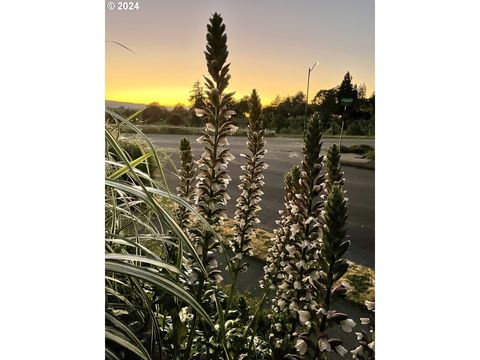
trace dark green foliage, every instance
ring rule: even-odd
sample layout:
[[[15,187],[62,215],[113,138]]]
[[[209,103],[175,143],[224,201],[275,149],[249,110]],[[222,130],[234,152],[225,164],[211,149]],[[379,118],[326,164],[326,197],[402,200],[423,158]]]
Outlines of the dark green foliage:
[[[143,122],[149,124],[153,124],[165,121],[168,116],[169,113],[167,109],[157,103],[152,103],[143,110],[142,114]]]
[[[128,156],[130,162],[140,157],[144,154],[147,147],[146,143],[138,139],[133,138],[127,139],[123,138],[123,139],[118,140],[118,143]],[[139,164],[136,168],[146,173],[148,173],[152,170],[153,166],[150,161],[147,160],[147,162],[143,162]]]
[[[337,183],[339,184],[343,184],[343,177],[344,173],[341,171],[340,162],[340,153],[337,145],[335,144],[328,149],[326,157],[326,188],[327,192],[331,191],[333,184]]]
[[[217,89],[221,92],[228,86],[228,82],[231,76],[228,73],[229,64],[225,65],[226,60],[228,56],[227,40],[227,36],[225,33],[225,25],[222,18],[218,13],[214,13],[210,19],[210,24],[206,25],[208,31],[206,35],[207,44],[205,53],[205,57],[207,61],[207,65],[208,71],[212,78],[217,84]]]
[[[304,156],[304,169],[313,169],[316,162],[318,163],[321,148],[322,144],[321,140],[322,138],[321,123],[320,116],[316,115],[317,116],[313,116],[307,124],[307,130],[304,136],[304,150],[303,148]]]
[[[345,244],[349,244],[349,241],[344,240],[346,233],[347,207],[347,200],[345,199],[341,185],[337,183],[332,186],[324,206],[325,215],[324,213],[324,222],[322,230],[322,238],[323,242],[322,247],[322,253],[325,259],[333,264],[332,268],[335,279],[341,277],[344,273],[334,270],[344,268],[339,265],[339,260],[346,250]]]
[[[353,100],[353,104],[357,104],[356,103],[358,97],[358,93],[356,88],[357,87],[352,84],[352,77],[349,72],[347,72],[344,77],[339,87],[338,94],[338,96],[337,94],[338,99],[345,98],[352,98]]]
[[[203,87],[200,82],[199,80],[196,80],[193,85],[192,89],[190,92],[189,100],[192,108],[202,108],[205,104],[204,105],[205,96]]]
[[[363,144],[358,145],[346,146],[342,145],[340,149],[340,153],[352,153],[357,154],[364,155],[369,151],[374,150],[374,148],[369,145]]]
[[[348,268],[348,264],[346,260],[342,258],[349,246],[350,240],[345,240],[347,215],[347,200],[344,196],[342,187],[338,182],[332,185],[327,194],[327,198],[324,204],[324,210],[322,232],[321,262],[322,270],[326,273],[325,286],[326,291],[323,300],[325,310],[329,312],[332,297],[336,294],[332,293],[334,283],[342,277],[346,272]],[[327,326],[327,312],[322,317],[320,326],[320,330],[324,331]]]
[[[194,201],[194,184],[196,175],[195,166],[192,153],[190,142],[187,138],[182,138],[179,145],[181,162],[181,167],[178,176],[180,181],[180,185],[177,189],[177,194],[192,205]],[[184,206],[180,206],[177,212],[177,216],[182,227],[186,227],[188,224],[188,219],[189,211]]]

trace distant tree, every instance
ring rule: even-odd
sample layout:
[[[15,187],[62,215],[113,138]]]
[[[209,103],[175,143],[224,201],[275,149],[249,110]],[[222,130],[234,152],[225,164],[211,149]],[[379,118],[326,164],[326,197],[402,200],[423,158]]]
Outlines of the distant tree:
[[[168,115],[168,110],[164,107],[160,105],[156,102],[149,104],[142,114],[143,120],[146,123],[151,124],[158,123],[166,119]]]
[[[359,86],[358,87],[358,99],[362,99],[362,100],[366,98],[366,91],[367,91],[365,83],[363,83]]]
[[[354,102],[358,97],[358,96],[357,92],[352,83],[352,81],[353,77],[351,76],[349,72],[347,72],[344,77],[344,78],[339,87],[338,92],[338,99],[345,98],[350,98],[354,99]]]
[[[293,116],[300,116],[304,115],[305,108],[306,96],[302,91],[298,91],[291,99],[292,113]]]
[[[375,93],[374,91],[369,99],[369,103],[374,107],[375,107]]]
[[[270,106],[276,107],[277,106],[281,103],[282,99],[278,94],[272,102],[271,102]]]
[[[192,89],[190,92],[189,101],[191,105],[191,108],[200,108],[204,106],[205,104],[204,105],[205,96],[204,89],[199,80],[196,80],[193,85]]]
[[[177,126],[185,125],[187,120],[189,116],[189,111],[181,104],[177,104],[170,112],[170,113],[167,118],[167,124]]]
[[[286,118],[280,113],[274,113],[273,116],[273,123],[277,132],[279,132],[281,129],[286,127],[287,123]]]
[[[249,111],[249,101],[250,99],[248,95],[246,95],[239,100],[237,101],[233,100],[231,106],[232,108],[235,112],[237,117],[241,117],[244,118],[246,113]]]
[[[313,100],[313,104],[316,105],[315,110],[326,113],[332,113],[336,112],[338,103],[337,96],[338,89],[336,87],[331,89],[323,90],[318,91]]]

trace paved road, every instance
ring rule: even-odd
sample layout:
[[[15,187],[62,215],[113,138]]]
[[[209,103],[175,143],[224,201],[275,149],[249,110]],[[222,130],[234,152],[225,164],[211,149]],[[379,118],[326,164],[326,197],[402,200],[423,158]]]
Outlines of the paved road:
[[[374,203],[374,177],[375,173],[373,170],[344,166],[346,182],[345,187],[349,201],[349,215],[347,236],[352,243],[346,255],[347,258],[358,263],[374,268],[375,216]],[[259,225],[270,232],[275,226],[275,221],[278,217],[278,212],[283,206],[283,177],[286,172],[301,161],[301,153],[303,145],[302,139],[296,138],[271,137],[266,139],[268,152],[265,159],[269,166],[265,171],[265,183],[263,200],[261,204],[262,208],[258,218],[263,222]],[[240,167],[244,159],[238,155],[245,150],[246,137],[230,137],[229,140],[231,149],[236,158],[229,166],[230,174],[232,181],[229,186],[231,199],[227,211],[229,216],[233,216],[239,181]],[[156,146],[176,151],[179,139],[185,136],[165,134],[147,134]],[[343,145],[367,144],[374,147],[374,139],[343,139]],[[190,140],[197,159],[202,151],[202,145],[195,142],[197,136],[186,136]],[[173,175],[168,175],[167,180],[173,189],[178,181]],[[325,150],[339,139],[325,139],[323,149]],[[174,154],[172,158],[178,166],[178,155]]]

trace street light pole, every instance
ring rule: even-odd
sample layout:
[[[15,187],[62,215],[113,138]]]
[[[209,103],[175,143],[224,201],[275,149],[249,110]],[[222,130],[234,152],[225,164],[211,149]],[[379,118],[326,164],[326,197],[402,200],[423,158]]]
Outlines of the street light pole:
[[[304,133],[306,128],[307,114],[308,102],[309,88],[310,74],[313,69],[317,64],[318,66],[318,62],[315,62],[312,66],[308,68],[307,85],[306,97],[305,108],[304,121],[303,128]]]
[[[344,116],[346,112],[346,104],[344,107],[344,115],[342,115],[342,121],[340,137],[339,144],[339,151],[341,152],[342,141],[344,125],[344,120],[345,122]]]

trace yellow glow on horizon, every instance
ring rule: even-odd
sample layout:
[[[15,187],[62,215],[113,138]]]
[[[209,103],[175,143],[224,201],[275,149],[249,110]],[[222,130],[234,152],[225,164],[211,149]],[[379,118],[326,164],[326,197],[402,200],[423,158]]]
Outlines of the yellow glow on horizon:
[[[151,88],[126,90],[116,89],[106,89],[105,99],[107,100],[133,103],[148,104],[156,102],[163,106],[174,106],[178,104],[182,104],[186,106],[190,106],[188,99],[190,94],[191,88],[174,88],[171,87],[167,88]],[[262,97],[261,100],[263,105],[269,105],[275,98]],[[249,94],[236,92],[234,98],[238,100]]]
[[[180,103],[187,105],[190,89],[186,88],[174,88],[171,87],[167,88],[156,88],[134,89],[106,89],[106,99],[116,101],[147,104],[157,102],[161,105],[166,106],[174,106]]]

